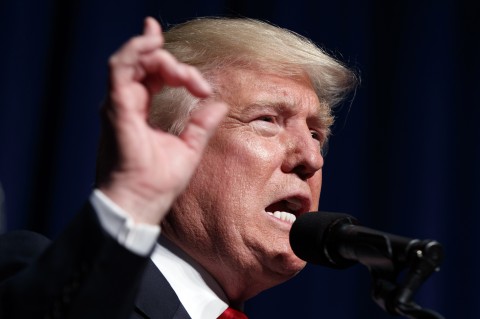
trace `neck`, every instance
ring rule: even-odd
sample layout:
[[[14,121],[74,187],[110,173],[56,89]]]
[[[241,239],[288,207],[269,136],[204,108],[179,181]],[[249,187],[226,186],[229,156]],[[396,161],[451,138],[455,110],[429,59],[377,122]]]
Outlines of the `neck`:
[[[212,290],[221,289],[220,295],[225,295],[231,307],[238,309],[243,309],[244,302],[261,292],[278,284],[280,280],[265,282],[265,278],[272,278],[272,274],[265,275],[265,270],[259,269],[252,270],[252,267],[239,267],[239,264],[232,265],[219,255],[208,255],[203,251],[191,249],[175,236],[169,236],[166,232],[162,231],[162,235],[159,241],[165,246],[174,252],[178,257],[195,266],[195,268],[200,269],[209,277],[215,279],[215,284],[210,286]]]

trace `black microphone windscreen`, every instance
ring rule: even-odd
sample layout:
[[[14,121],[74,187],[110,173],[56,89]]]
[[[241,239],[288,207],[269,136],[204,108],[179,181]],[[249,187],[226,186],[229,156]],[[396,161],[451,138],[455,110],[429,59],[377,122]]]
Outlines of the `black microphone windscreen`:
[[[297,218],[290,231],[290,244],[295,254],[300,258],[310,263],[326,266],[331,268],[342,269],[349,267],[355,263],[349,261],[344,263],[333,262],[328,250],[329,236],[334,227],[340,223],[357,224],[356,220],[351,216],[346,214],[326,212],[310,212],[302,215]]]

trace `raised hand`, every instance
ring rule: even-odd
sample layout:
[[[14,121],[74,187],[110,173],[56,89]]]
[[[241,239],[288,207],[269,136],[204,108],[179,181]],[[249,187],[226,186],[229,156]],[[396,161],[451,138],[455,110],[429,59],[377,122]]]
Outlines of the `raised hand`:
[[[100,179],[99,188],[111,199],[131,215],[136,222],[158,224],[167,213],[174,200],[186,187],[200,160],[204,149],[209,139],[227,111],[227,107],[224,103],[216,102],[209,98],[212,92],[209,84],[194,67],[179,62],[168,52],[162,48],[163,38],[160,26],[153,18],[146,18],[143,34],[130,40],[110,58],[110,87],[109,98],[104,109],[104,132],[107,145],[104,149],[111,153],[104,156],[113,158],[105,176]],[[149,107],[152,94],[161,89],[165,85],[186,88],[191,94],[202,99],[202,106],[193,113],[180,136],[175,136],[150,126],[147,121]]]

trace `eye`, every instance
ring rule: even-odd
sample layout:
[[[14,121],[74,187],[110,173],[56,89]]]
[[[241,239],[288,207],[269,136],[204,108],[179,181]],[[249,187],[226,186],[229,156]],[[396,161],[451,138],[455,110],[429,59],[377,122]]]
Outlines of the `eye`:
[[[311,132],[310,130],[312,138],[317,140],[320,141],[320,134],[317,132],[312,130]]]
[[[275,118],[272,116],[262,116],[256,119],[264,122],[274,123],[275,122]]]
[[[264,136],[269,137],[276,135],[280,131],[281,125],[281,119],[276,115],[262,115],[257,117],[252,121],[249,124],[254,130],[256,132],[260,135]]]
[[[320,144],[323,144],[325,139],[324,140],[324,135],[321,133],[315,130],[311,130],[310,133],[311,133],[311,137],[316,140],[319,141]]]
[[[328,141],[324,136],[323,134],[317,131],[313,130],[310,130],[312,138],[318,141],[318,142],[320,149],[320,153],[323,155],[321,156],[325,156],[328,150]]]

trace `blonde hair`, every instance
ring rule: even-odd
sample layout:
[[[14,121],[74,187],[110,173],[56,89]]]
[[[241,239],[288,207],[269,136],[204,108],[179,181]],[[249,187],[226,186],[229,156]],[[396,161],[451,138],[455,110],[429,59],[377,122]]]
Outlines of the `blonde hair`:
[[[333,123],[332,108],[343,100],[356,87],[357,81],[356,75],[306,38],[291,31],[261,21],[249,19],[215,18],[199,18],[176,26],[164,33],[165,39],[165,49],[172,53],[181,62],[197,67],[200,71],[215,88],[215,73],[230,67],[247,68],[270,74],[291,77],[301,77],[307,75],[319,99],[324,107],[320,115],[327,129]],[[154,96],[150,116],[150,123],[174,134],[179,134],[189,113],[196,107],[198,100],[189,95],[184,89],[176,89],[167,87]]]

